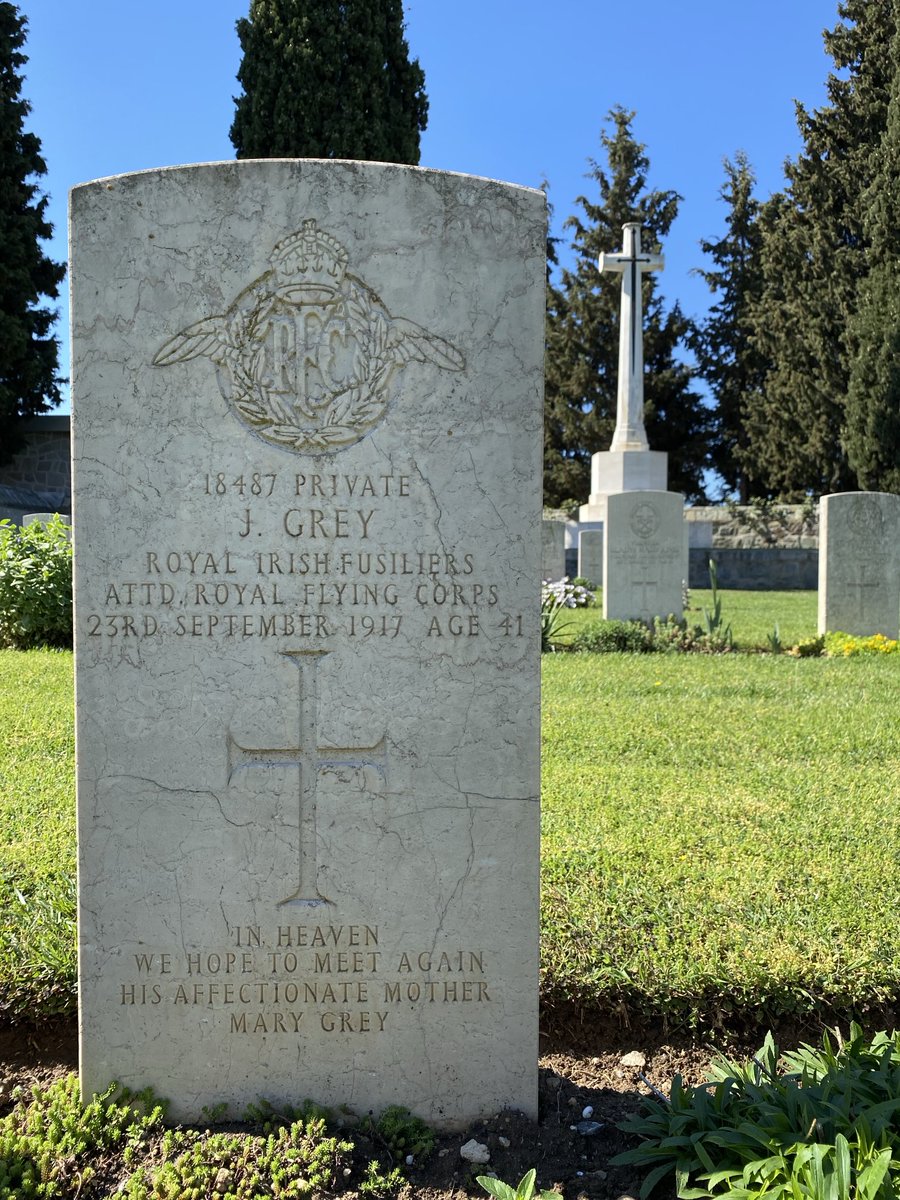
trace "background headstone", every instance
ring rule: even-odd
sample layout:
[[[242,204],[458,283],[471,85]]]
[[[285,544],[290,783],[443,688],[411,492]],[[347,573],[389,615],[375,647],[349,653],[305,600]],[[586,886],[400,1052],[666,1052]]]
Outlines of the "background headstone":
[[[382,164],[252,161],[151,171],[89,183],[72,192],[77,714],[82,1088],[87,1094],[115,1080],[169,1097],[173,1119],[195,1119],[222,1100],[235,1115],[262,1096],[277,1105],[310,1099],[363,1112],[402,1103],[436,1124],[455,1125],[507,1106],[536,1114],[538,949],[539,578],[545,205],[542,193],[474,178]]]
[[[601,586],[603,581],[603,549],[604,535],[602,529],[587,529],[580,532],[579,541],[578,576],[589,580],[597,586]]]
[[[566,575],[565,563],[566,559],[566,551],[565,544],[566,528],[564,522],[551,519],[543,519],[541,523],[541,579],[549,581],[558,581]]]
[[[856,492],[823,496],[820,502],[818,632],[839,631],[859,636],[881,633],[895,640],[900,634],[900,495],[885,493]]]
[[[603,616],[607,619],[638,619],[646,621],[672,614],[680,619],[683,612],[683,583],[687,577],[687,539],[683,514],[683,498],[680,494],[661,491],[615,493],[607,498],[604,552],[603,591]]]

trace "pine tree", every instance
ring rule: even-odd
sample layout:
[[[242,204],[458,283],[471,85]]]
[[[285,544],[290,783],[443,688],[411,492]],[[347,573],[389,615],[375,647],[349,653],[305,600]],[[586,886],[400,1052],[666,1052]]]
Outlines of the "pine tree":
[[[737,490],[742,504],[750,497],[750,483],[742,467],[741,455],[746,445],[746,409],[762,388],[767,365],[750,338],[749,314],[761,291],[759,203],[753,196],[755,177],[745,154],[738,151],[733,162],[724,160],[726,178],[720,193],[728,208],[725,235],[717,241],[700,241],[702,251],[713,259],[714,269],[698,271],[717,298],[691,340],[700,375],[709,386],[715,401],[711,457],[714,469],[721,475],[729,490]]]
[[[576,199],[584,215],[569,217],[564,226],[573,231],[574,270],[562,270],[559,285],[549,291],[546,348],[544,475],[545,503],[586,502],[590,491],[590,460],[592,453],[609,448],[615,426],[621,278],[600,275],[597,263],[600,252],[620,250],[623,224],[636,221],[642,225],[642,246],[658,251],[675,218],[680,197],[673,191],[647,191],[649,160],[630,130],[634,115],[618,106],[609,113],[609,131],[600,134],[609,170],[591,159],[589,176],[599,187],[599,204],[581,196]],[[675,350],[688,339],[690,324],[676,304],[666,313],[655,278],[644,272],[642,287],[644,320],[645,424],[650,447],[669,452],[669,486],[694,498],[702,497],[702,473],[708,462],[708,417],[697,394],[690,390],[691,371],[675,357]]]
[[[41,298],[55,299],[66,268],[49,260],[40,243],[52,235],[52,227],[45,217],[48,198],[41,194],[35,180],[46,173],[38,138],[23,127],[31,106],[21,96],[21,70],[28,58],[20,51],[26,40],[27,21],[14,4],[0,1],[0,462],[8,461],[25,442],[22,420],[46,411],[60,402],[58,367],[58,341],[50,332],[56,317],[55,310],[41,305]]]
[[[897,67],[890,53],[895,24],[893,0],[843,0],[838,10],[843,22],[825,34],[825,43],[839,73],[828,76],[828,104],[810,113],[798,105],[798,121],[805,150],[786,166],[787,188],[767,202],[760,213],[762,290],[751,314],[754,345],[769,365],[764,387],[747,411],[747,447],[741,458],[756,491],[788,498],[855,487],[857,482],[843,444],[844,408],[854,347],[854,321],[860,284],[867,272],[861,197],[872,181],[872,150],[884,134],[891,80]]]
[[[861,487],[872,490],[900,492],[900,86],[900,3],[893,3],[895,30],[891,59],[896,63],[884,136],[872,156],[872,183],[862,198],[864,231],[868,244],[867,261],[869,273],[860,286],[858,307],[850,327],[855,356],[851,365],[845,417],[844,439],[851,468],[855,471]]]
[[[235,99],[236,111],[230,134],[238,158],[303,157],[338,158],[418,164],[420,134],[426,127],[428,106],[423,73],[416,59],[411,61],[405,37],[402,0],[251,0],[248,18],[236,22],[243,55],[238,77],[244,93]]]

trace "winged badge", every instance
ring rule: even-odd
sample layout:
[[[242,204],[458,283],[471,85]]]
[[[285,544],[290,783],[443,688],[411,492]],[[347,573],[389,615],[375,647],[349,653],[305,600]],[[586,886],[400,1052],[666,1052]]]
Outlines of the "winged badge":
[[[356,443],[380,422],[391,402],[390,384],[396,372],[412,361],[430,363],[450,372],[465,368],[465,357],[450,343],[407,318],[392,316],[371,287],[347,272],[348,254],[337,240],[307,218],[301,230],[278,242],[269,259],[271,268],[242,291],[224,314],[201,318],[165,343],[152,361],[158,367],[206,356],[217,366],[220,389],[239,419],[263,440],[298,453],[326,454]]]

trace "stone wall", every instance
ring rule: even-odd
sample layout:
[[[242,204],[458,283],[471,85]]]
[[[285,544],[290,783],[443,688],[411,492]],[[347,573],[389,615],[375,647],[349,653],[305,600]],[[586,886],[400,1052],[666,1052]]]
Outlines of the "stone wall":
[[[10,463],[0,468],[0,518],[8,518],[19,524],[24,514],[36,511],[48,511],[71,512],[71,475],[69,417],[52,415],[35,418],[26,427],[28,444]]]
[[[725,589],[750,590],[816,590],[818,585],[818,549],[813,548],[776,546],[767,548],[755,547],[691,547],[689,551],[689,587],[694,588],[708,588],[710,584],[708,563],[711,556],[716,564],[718,586]]]
[[[776,504],[687,508],[684,513],[689,529],[689,543],[692,548],[751,549],[785,548],[811,550],[818,549],[818,502],[803,505],[786,505]]]

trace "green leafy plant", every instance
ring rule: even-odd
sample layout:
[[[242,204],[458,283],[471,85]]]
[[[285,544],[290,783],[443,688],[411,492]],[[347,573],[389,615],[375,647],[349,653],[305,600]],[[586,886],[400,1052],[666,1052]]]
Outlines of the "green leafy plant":
[[[0,1121],[0,1200],[75,1196],[96,1171],[92,1162],[109,1152],[126,1153],[146,1144],[161,1131],[166,1106],[148,1091],[136,1094],[118,1091],[115,1084],[82,1106],[76,1075],[71,1075],[45,1089],[36,1088],[29,1095],[21,1088],[14,1091],[15,1108]]]
[[[707,636],[711,643],[720,644],[729,648],[733,647],[733,639],[731,625],[725,625],[722,616],[722,604],[718,589],[717,568],[714,560],[711,556],[708,561],[709,577],[713,604],[712,613],[704,607],[703,613]]]
[[[572,581],[573,587],[580,587],[586,591],[596,593],[598,586],[596,583],[582,576],[576,576]],[[595,598],[593,597],[582,607],[590,607],[594,602]]]
[[[685,653],[689,652],[708,653],[727,653],[735,649],[730,634],[704,632],[698,625],[691,626],[684,620],[670,614],[665,618],[655,617],[650,625],[637,621],[607,620],[598,621],[577,631],[571,640],[571,649],[578,652],[595,653]]]
[[[649,649],[659,653],[688,652],[698,649],[703,635],[699,626],[689,626],[684,619],[679,619],[671,614],[664,618],[655,617],[650,628]]]
[[[320,1120],[323,1124],[328,1124],[334,1116],[330,1110],[307,1099],[299,1105],[286,1105],[277,1109],[266,1098],[258,1098],[258,1100],[247,1105],[244,1111],[243,1121],[261,1126],[263,1132],[268,1134],[281,1127],[300,1121]]]
[[[644,1113],[622,1124],[621,1129],[644,1137],[644,1144],[613,1159],[613,1163],[638,1163],[651,1167],[640,1192],[645,1198],[664,1177],[675,1174],[678,1196],[686,1200],[727,1195],[738,1200],[803,1200],[895,1200],[900,1174],[900,1035],[881,1033],[869,1041],[855,1023],[845,1043],[836,1032],[836,1044],[826,1033],[821,1047],[806,1046],[782,1057],[770,1033],[756,1056],[746,1065],[720,1059],[710,1068],[708,1084],[686,1089],[676,1075],[668,1102],[646,1100]]]
[[[45,525],[39,522],[21,528],[6,520],[0,521],[0,645],[16,649],[27,649],[43,646],[62,648],[72,646],[72,549],[69,537],[70,531],[58,515]]]
[[[366,1166],[363,1177],[360,1181],[358,1188],[360,1195],[368,1197],[372,1200],[385,1200],[396,1195],[405,1182],[402,1172],[399,1167],[395,1167],[385,1174],[382,1171],[378,1160],[371,1160]]]
[[[772,631],[767,636],[768,649],[773,653],[778,654],[782,652],[784,648],[781,639],[779,625],[777,621]]]
[[[787,653],[792,657],[803,658],[821,656],[825,650],[825,638],[824,635],[801,640],[789,649]]]
[[[132,1200],[205,1200],[209,1197],[228,1196],[235,1200],[255,1200],[256,1196],[296,1197],[331,1191],[353,1148],[352,1143],[326,1135],[323,1120],[312,1119],[282,1126],[265,1137],[234,1133],[213,1133],[187,1129],[166,1130],[161,1143],[161,1162],[139,1168],[120,1192]]]
[[[410,1156],[422,1163],[434,1149],[435,1135],[432,1129],[420,1118],[414,1115],[406,1107],[395,1105],[385,1109],[376,1122],[369,1122],[370,1130],[387,1148],[394,1159],[404,1159]]]
[[[319,1115],[290,1120],[264,1104],[259,1111],[262,1116],[274,1115],[267,1131],[232,1129],[214,1132],[191,1127],[165,1128],[166,1104],[149,1089],[133,1093],[114,1084],[82,1105],[75,1074],[46,1088],[13,1091],[14,1109],[0,1120],[0,1200],[64,1200],[81,1195],[109,1195],[98,1187],[113,1168],[120,1180],[114,1195],[133,1200],[255,1200],[259,1197],[316,1197],[346,1188],[374,1200],[386,1200],[398,1192],[404,1180],[398,1170],[382,1171],[376,1159],[354,1166],[354,1143],[331,1135]],[[393,1118],[400,1129],[400,1114],[405,1114],[404,1127],[420,1132],[407,1110],[396,1109]],[[210,1114],[218,1116],[220,1105],[213,1105]]]
[[[891,639],[880,633],[864,637],[851,635],[840,631],[825,634],[823,646],[824,652],[828,657],[854,657],[860,655],[892,655],[900,653],[900,641]]]
[[[599,620],[593,624],[579,631],[572,639],[572,649],[579,652],[604,653],[616,652],[637,653],[645,652],[651,648],[651,640],[649,628],[640,621],[606,620]]]
[[[536,1170],[533,1168],[524,1175],[515,1188],[492,1176],[477,1176],[477,1181],[486,1192],[496,1200],[531,1200],[536,1194],[539,1200],[558,1200],[560,1194],[553,1190],[542,1190],[536,1193]]]

